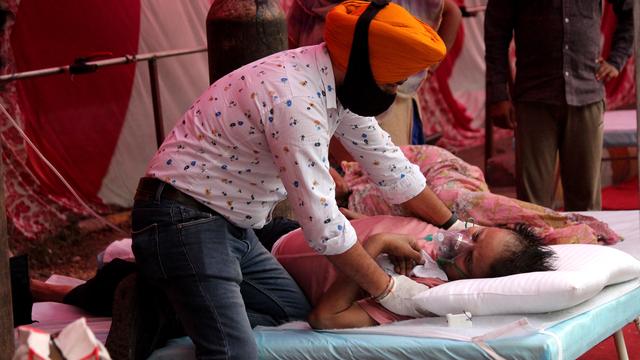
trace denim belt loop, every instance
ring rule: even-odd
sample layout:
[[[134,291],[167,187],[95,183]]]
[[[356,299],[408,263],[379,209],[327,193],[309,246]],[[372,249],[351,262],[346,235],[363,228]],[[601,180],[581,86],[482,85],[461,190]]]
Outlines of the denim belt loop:
[[[154,200],[156,203],[160,203],[161,199],[161,195],[166,185],[166,183],[162,181],[159,181],[159,186],[157,187],[155,195]]]

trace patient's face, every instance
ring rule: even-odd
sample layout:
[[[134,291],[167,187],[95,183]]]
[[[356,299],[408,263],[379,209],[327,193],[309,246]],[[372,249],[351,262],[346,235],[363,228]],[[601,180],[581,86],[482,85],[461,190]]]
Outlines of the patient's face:
[[[484,278],[489,276],[490,268],[494,261],[499,258],[510,245],[515,245],[516,239],[511,231],[504,229],[492,227],[487,227],[483,228],[472,228],[464,231],[469,231],[475,244],[473,248],[459,255],[453,260],[459,269],[470,278]],[[460,271],[456,270],[454,264],[447,264],[444,269],[448,276],[449,280],[456,280],[466,278]]]

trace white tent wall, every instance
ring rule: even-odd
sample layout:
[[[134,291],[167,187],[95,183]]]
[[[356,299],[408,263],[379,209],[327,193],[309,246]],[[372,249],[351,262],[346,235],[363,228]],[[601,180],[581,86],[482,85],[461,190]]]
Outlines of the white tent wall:
[[[124,124],[107,173],[103,180],[98,196],[106,203],[127,207],[131,206],[138,179],[143,175],[147,163],[156,150],[149,73],[147,63],[137,63],[133,89]],[[141,15],[139,49],[137,53],[148,53],[178,49],[188,49],[206,46],[205,20],[210,0],[194,0],[189,2],[169,0],[141,1]],[[172,128],[177,120],[193,101],[208,85],[208,66],[206,53],[201,53],[158,60],[160,91],[165,132]]]
[[[478,129],[484,127],[485,111],[485,86],[484,33],[484,11],[480,11],[474,17],[466,17],[462,19],[462,25],[464,33],[464,38],[461,52],[453,68],[452,74],[449,80],[449,85],[454,96],[460,103],[464,104],[467,114],[472,118],[471,127]],[[470,8],[486,5],[487,0],[466,0],[465,5]]]

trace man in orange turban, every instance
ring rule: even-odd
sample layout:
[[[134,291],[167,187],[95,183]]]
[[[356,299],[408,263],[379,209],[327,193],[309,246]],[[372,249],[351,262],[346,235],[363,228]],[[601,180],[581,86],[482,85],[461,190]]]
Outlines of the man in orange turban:
[[[398,85],[402,84],[410,76],[416,74],[441,61],[446,53],[445,44],[433,29],[416,18],[399,5],[393,3],[350,0],[338,5],[327,14],[325,29],[325,40],[335,72],[338,85],[338,97],[342,105],[358,115],[367,116],[376,116],[387,110],[393,102]]]
[[[409,162],[372,117],[384,111],[393,102],[397,85],[413,74],[440,60],[444,55],[444,45],[435,33],[397,5],[349,1],[335,8],[327,25],[328,46],[324,44],[294,49],[271,55],[233,71],[212,84],[193,104],[176,124],[150,162],[136,192],[132,215],[132,245],[140,275],[138,279],[164,295],[194,343],[197,358],[257,359],[259,353],[250,329],[258,325],[273,325],[306,318],[311,309],[300,288],[258,240],[253,229],[259,229],[269,222],[275,204],[287,198],[310,246],[390,310],[404,315],[414,313],[410,298],[426,286],[407,280],[390,278],[358,242],[357,234],[335,201],[335,184],[329,172],[329,140],[335,135],[376,183],[390,204],[403,204],[409,213],[442,228],[465,227],[427,186],[419,167]],[[406,263],[422,261],[417,244],[400,240],[383,250],[394,258]]]
[[[410,76],[438,63],[445,57],[446,49],[444,42],[432,28],[419,20],[402,7],[394,3],[389,3],[371,20],[368,33],[368,41],[371,67],[375,79],[378,84],[386,84],[404,81]],[[341,3],[327,14],[324,37],[335,67],[342,71],[346,71],[355,33],[356,24],[371,2],[356,0],[349,0]]]

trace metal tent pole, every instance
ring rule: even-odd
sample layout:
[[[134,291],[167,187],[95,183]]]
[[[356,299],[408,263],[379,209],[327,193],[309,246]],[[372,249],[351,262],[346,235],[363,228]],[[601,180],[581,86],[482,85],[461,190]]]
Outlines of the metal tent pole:
[[[101,60],[84,62],[80,61],[70,65],[42,69],[17,73],[8,74],[4,75],[0,75],[0,83],[21,79],[49,75],[66,73],[73,74],[81,74],[96,71],[94,70],[101,67],[132,63],[143,61],[147,61],[151,59],[158,59],[203,52],[207,51],[206,47],[183,50],[176,50],[142,54],[127,55],[120,57]]]
[[[148,63],[154,118],[157,146],[159,147],[165,136],[163,125],[161,100],[158,73],[157,60],[163,58],[179,56],[197,53],[206,52],[207,47],[202,47],[191,49],[165,51],[161,52],[129,55],[119,57],[93,61],[85,61],[82,59],[77,59],[73,64],[62,66],[10,74],[0,75],[0,84],[16,80],[59,74],[69,73],[73,75],[78,74],[84,74],[94,72],[101,67],[119,65],[147,61]]]

